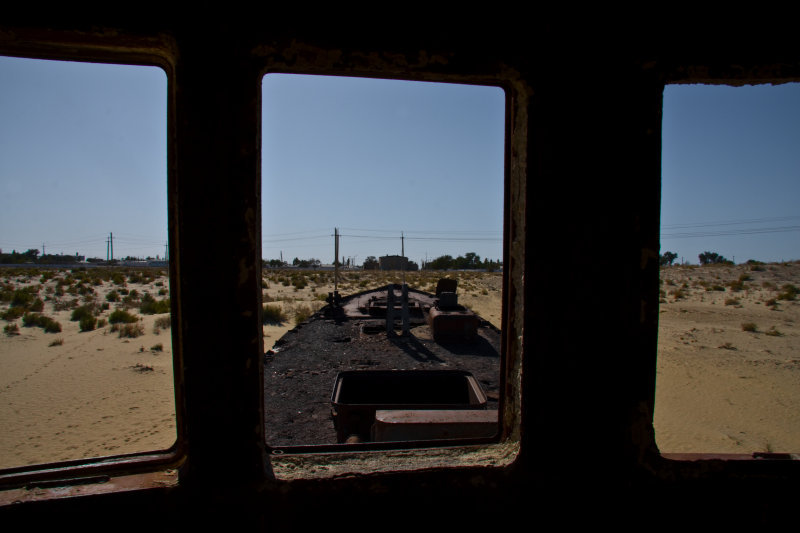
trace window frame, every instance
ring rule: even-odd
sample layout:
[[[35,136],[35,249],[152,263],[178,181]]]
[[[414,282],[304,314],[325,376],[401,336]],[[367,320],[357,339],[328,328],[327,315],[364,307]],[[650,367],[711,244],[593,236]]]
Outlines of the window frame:
[[[169,471],[179,468],[185,459],[185,432],[182,391],[182,375],[183,359],[180,344],[180,336],[171,330],[173,378],[176,424],[176,442],[166,449],[19,466],[0,470],[0,504],[9,503],[5,490],[26,487],[32,488],[53,486],[104,483],[112,477],[127,476]],[[32,59],[156,67],[163,71],[167,79],[167,145],[166,154],[169,251],[172,256],[175,228],[173,203],[175,194],[174,163],[174,150],[172,145],[174,138],[174,59],[169,52],[173,47],[169,40],[163,40],[156,46],[151,43],[139,43],[123,51],[118,50],[106,43],[98,42],[77,46],[57,39],[37,41],[31,47],[27,41],[20,46],[0,40],[0,55],[25,59]],[[169,267],[171,310],[173,319],[179,315],[179,308],[174,289],[175,263],[170,260]]]
[[[786,465],[790,468],[800,468],[800,449],[796,452],[770,452],[734,453],[706,452],[667,452],[663,453],[657,450],[657,457],[654,461],[665,475],[672,476],[678,471],[685,475],[695,467],[699,470],[706,468],[720,461],[734,463],[762,463],[767,460],[774,465],[781,464]],[[662,85],[662,95],[668,85],[720,85],[732,87],[742,86],[747,84],[760,85],[790,83],[800,83],[800,78],[790,77],[776,79],[771,77],[761,79],[749,77],[742,79],[737,79],[729,77],[712,77],[702,76],[692,77],[676,76],[667,76]],[[653,428],[653,441],[655,446],[656,435]],[[655,393],[656,380],[654,376],[653,389]],[[655,411],[655,398],[653,398],[653,414]],[[657,359],[657,345],[654,359]]]
[[[511,205],[524,205],[519,196],[511,199],[510,184],[517,181],[516,191],[524,191],[524,176],[520,173],[512,178],[510,168],[520,168],[519,161],[511,162],[512,130],[519,136],[526,130],[522,123],[511,124],[518,113],[513,104],[525,99],[520,98],[523,88],[509,79],[488,79],[482,76],[472,78],[452,75],[384,76],[371,72],[358,71],[346,73],[322,73],[309,69],[275,68],[264,64],[259,79],[259,90],[264,78],[271,74],[310,75],[334,75],[338,77],[410,81],[494,87],[503,91],[505,104],[504,116],[503,229],[503,268],[501,312],[501,323],[503,327],[501,337],[499,379],[501,390],[520,392],[520,381],[507,383],[508,377],[509,359],[519,361],[522,353],[515,354],[510,358],[508,352],[512,327],[506,327],[510,314],[507,288],[514,273],[520,277],[516,281],[521,282],[522,267],[518,258],[513,271],[509,264],[510,224],[516,223],[515,233],[524,232],[524,209],[520,209],[515,218],[509,211]],[[498,401],[498,433],[492,438],[443,439],[426,441],[384,442],[371,442],[348,444],[297,445],[293,446],[271,446],[265,441],[265,449],[273,458],[273,462],[279,462],[287,456],[303,456],[311,476],[320,462],[328,461],[330,456],[342,458],[348,453],[361,452],[375,452],[401,450],[409,451],[448,447],[496,446],[498,455],[504,457],[508,454],[508,438],[519,429],[512,426],[520,421],[513,413],[506,413],[508,403],[519,404],[519,397],[512,401],[503,393]],[[298,460],[291,460],[292,478],[297,476]],[[260,256],[258,260],[259,278],[263,274]],[[263,309],[262,295],[259,290],[259,309]],[[259,99],[259,121],[262,116],[261,103]],[[259,187],[264,177],[259,172]],[[314,458],[317,454],[329,458]],[[262,344],[261,351],[264,352],[266,347]],[[454,460],[454,466],[461,461]],[[264,420],[265,428],[269,421]],[[521,288],[517,294],[523,294]],[[375,465],[368,471],[374,471]]]
[[[552,98],[563,89],[570,97],[585,98],[585,88],[580,92],[568,87],[571,82],[619,74],[623,82],[634,81],[634,84],[621,84],[627,90],[632,86],[638,112],[659,102],[650,92],[643,96],[636,91],[651,90],[667,81],[720,83],[705,73],[709,71],[745,73],[731,83],[744,83],[749,81],[798,81],[798,66],[775,60],[776,66],[768,62],[774,56],[757,50],[755,64],[713,63],[720,59],[713,54],[699,66],[691,63],[689,48],[665,55],[666,62],[649,58],[660,51],[642,47],[642,54],[623,66],[618,57],[603,58],[604,67],[560,55],[552,62],[546,53],[524,65],[525,73],[517,72],[512,64],[493,70],[491,54],[502,51],[492,47],[486,57],[479,55],[474,64],[457,57],[450,73],[449,56],[426,56],[427,50],[414,62],[417,43],[407,45],[410,50],[381,50],[371,55],[365,50],[378,39],[354,51],[310,44],[308,33],[295,45],[284,33],[275,37],[266,34],[232,38],[234,32],[220,34],[219,40],[209,38],[209,30],[179,26],[180,38],[189,45],[180,47],[168,30],[160,34],[156,21],[145,27],[143,36],[136,34],[137,24],[108,31],[89,28],[90,22],[81,21],[76,31],[43,26],[33,27],[26,21],[1,25],[0,55],[64,60],[155,65],[164,68],[168,79],[168,204],[169,204],[170,292],[174,320],[179,326],[172,331],[178,441],[174,450],[126,459],[122,456],[36,466],[23,472],[0,472],[0,506],[13,503],[10,489],[24,485],[27,480],[80,482],[85,476],[125,476],[139,471],[155,474],[167,468],[180,468],[180,485],[195,484],[197,487],[230,486],[242,481],[255,481],[269,493],[276,488],[275,480],[326,480],[347,474],[442,470],[447,478],[442,485],[459,476],[453,474],[457,466],[478,466],[460,478],[462,481],[477,470],[494,480],[517,482],[528,475],[534,482],[549,475],[556,479],[556,493],[563,482],[574,488],[567,476],[576,474],[575,466],[594,454],[595,464],[630,465],[625,482],[647,487],[649,482],[715,481],[735,478],[737,481],[776,480],[787,486],[800,472],[797,461],[674,461],[671,456],[658,454],[652,432],[657,323],[645,315],[653,312],[652,301],[658,301],[657,269],[640,275],[635,269],[640,258],[642,265],[653,259],[647,252],[657,251],[658,225],[649,220],[660,186],[651,167],[643,169],[648,185],[638,198],[647,200],[644,230],[626,233],[626,243],[649,248],[634,260],[627,256],[624,265],[635,279],[626,288],[641,302],[641,318],[626,316],[626,326],[639,320],[639,329],[633,331],[644,359],[633,373],[638,378],[633,391],[625,390],[626,398],[614,399],[615,430],[613,455],[587,450],[586,456],[536,460],[537,453],[552,451],[530,437],[540,424],[543,432],[563,427],[546,416],[547,399],[536,387],[549,379],[542,346],[537,346],[536,332],[529,328],[523,338],[523,324],[527,311],[539,319],[543,310],[533,304],[533,277],[544,259],[531,256],[526,259],[526,221],[537,222],[533,214],[535,194],[542,189],[539,172],[555,164],[546,159],[553,154],[546,143],[554,143],[536,123],[542,118],[535,115],[549,113],[550,121],[556,112],[549,112],[548,104],[565,105],[566,99]],[[199,219],[189,204],[198,196],[206,198],[191,186],[193,153],[186,147],[189,127],[182,122],[187,118],[206,119],[200,103],[203,97],[235,96],[226,102],[242,101],[252,112],[252,121],[260,122],[260,81],[266,70],[293,72],[296,63],[305,73],[442,81],[443,77],[459,83],[483,81],[496,86],[499,80],[509,85],[506,101],[511,119],[505,122],[511,137],[507,141],[506,206],[503,207],[509,230],[504,232],[504,270],[509,270],[504,282],[503,325],[507,342],[502,372],[506,379],[500,443],[452,448],[453,455],[440,462],[435,455],[447,454],[450,447],[346,454],[268,455],[264,444],[263,418],[253,423],[251,411],[245,424],[238,412],[230,414],[243,426],[234,438],[247,433],[247,441],[233,451],[244,449],[245,459],[231,452],[232,447],[214,448],[217,441],[203,442],[215,429],[214,424],[198,424],[197,374],[201,379],[211,373],[191,367],[208,365],[189,356],[191,349],[200,345],[190,332],[198,330],[189,326],[183,315],[192,315],[190,294],[193,288],[180,277],[182,271],[191,269],[192,250],[203,245],[188,225]],[[248,258],[260,269],[260,211],[246,213],[253,234],[240,246],[254,248],[249,253],[237,252],[234,259]],[[215,71],[211,78],[247,71],[246,81],[234,80],[238,85],[226,93],[219,81],[214,90],[202,93],[200,73],[207,75],[209,64],[223,72]],[[247,363],[255,366],[241,370],[247,379],[237,379],[235,386],[249,380],[250,384],[259,371],[257,360],[263,354],[263,339],[256,348],[247,348]],[[252,298],[236,309],[241,312],[255,314],[247,318],[249,338],[256,338],[258,298]],[[257,152],[261,137],[258,124],[250,125],[246,143],[235,144],[243,152]],[[523,57],[527,41],[508,32],[508,56]],[[247,199],[261,200],[255,176],[242,187],[248,188]],[[80,490],[44,492],[43,499],[80,495]],[[257,412],[257,402],[241,402],[234,407]],[[525,393],[523,398],[522,356],[524,342],[526,359]],[[255,294],[253,272],[242,272]],[[474,463],[458,462],[470,455],[479,456]],[[360,459],[371,454],[374,466]],[[536,102],[534,89],[546,96]],[[626,69],[634,69],[630,80],[625,78]],[[332,40],[331,34],[323,33],[319,39]],[[458,74],[467,67],[472,75]],[[249,156],[252,169],[259,165]],[[519,460],[524,441],[524,461]],[[654,163],[650,153],[644,161]]]

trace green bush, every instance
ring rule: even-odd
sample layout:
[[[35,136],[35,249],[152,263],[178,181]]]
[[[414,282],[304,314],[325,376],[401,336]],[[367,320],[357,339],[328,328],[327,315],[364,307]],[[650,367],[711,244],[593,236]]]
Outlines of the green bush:
[[[33,304],[36,292],[29,288],[24,288],[15,290],[12,296],[11,301],[11,307],[17,307],[28,308],[32,304]]]
[[[276,305],[270,305],[268,304],[263,306],[262,321],[263,324],[272,323],[277,324],[281,324],[287,320],[288,318],[281,307],[282,306]]]
[[[38,313],[28,312],[22,317],[23,326],[28,327],[41,327],[45,332],[52,333],[61,332],[61,324],[50,317],[45,316]]]
[[[72,311],[70,319],[72,321],[81,321],[85,318],[94,316],[93,310],[93,306],[89,305],[84,305],[79,307],[78,307]]]
[[[142,314],[162,314],[170,312],[170,299],[159,300],[155,300],[149,293],[145,293],[141,300],[140,308],[139,309]]]
[[[138,317],[126,311],[121,309],[117,309],[110,314],[108,319],[109,323],[113,324],[122,323],[129,323],[127,324],[138,322]]]
[[[24,327],[34,327],[38,326],[41,315],[37,313],[25,313],[22,318],[22,322]]]
[[[83,316],[80,320],[79,325],[80,331],[84,332],[86,331],[90,331],[95,329],[97,323],[97,319],[91,315]]]
[[[3,313],[0,313],[0,317],[9,322],[17,319],[21,317],[25,313],[25,309],[20,307],[11,307]]]
[[[120,297],[119,293],[115,290],[111,290],[106,296],[106,300],[109,302],[118,302],[120,301]]]
[[[11,324],[7,324],[4,328],[4,333],[8,336],[20,335],[18,325],[15,323],[9,323]]]

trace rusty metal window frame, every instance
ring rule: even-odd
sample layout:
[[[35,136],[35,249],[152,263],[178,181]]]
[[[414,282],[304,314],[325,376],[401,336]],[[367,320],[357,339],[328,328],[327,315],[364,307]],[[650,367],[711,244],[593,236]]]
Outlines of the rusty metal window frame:
[[[505,92],[504,142],[503,259],[503,291],[501,309],[503,329],[501,337],[500,362],[500,389],[506,393],[500,395],[498,429],[496,437],[447,440],[282,446],[265,445],[273,473],[279,478],[284,476],[288,479],[319,477],[315,466],[324,463],[332,476],[337,469],[331,467],[334,463],[341,469],[338,473],[366,471],[350,458],[351,454],[371,452],[375,459],[370,462],[369,472],[374,472],[382,456],[391,455],[393,459],[403,454],[405,467],[395,463],[394,468],[404,469],[422,467],[429,461],[441,461],[443,456],[451,466],[473,465],[459,456],[463,451],[441,452],[436,449],[446,448],[465,451],[480,448],[487,450],[487,457],[475,464],[489,464],[500,467],[513,463],[519,450],[519,412],[512,407],[521,405],[521,387],[519,369],[521,358],[521,346],[508,340],[521,338],[512,334],[517,328],[521,331],[522,312],[511,313],[510,306],[522,309],[522,270],[524,266],[524,185],[526,177],[518,160],[512,161],[512,154],[522,154],[527,143],[527,128],[524,121],[528,90],[524,83],[511,78],[453,75],[396,76],[390,77],[367,71],[344,72],[333,69],[302,69],[270,68],[266,66],[260,73],[259,84],[268,74],[334,75],[341,77],[406,80],[497,87]],[[512,284],[517,288],[514,292],[518,301],[512,301],[509,288]],[[518,236],[513,241],[509,236],[513,233]],[[259,293],[259,308],[263,304]],[[509,323],[515,316],[517,323]],[[270,422],[264,419],[265,426]]]
[[[19,501],[15,493],[21,490],[31,490],[76,486],[85,486],[89,489],[76,489],[76,493],[104,493],[131,487],[164,486],[178,482],[174,472],[184,460],[184,433],[182,409],[181,374],[182,358],[179,339],[172,327],[169,335],[173,346],[173,386],[176,405],[176,441],[170,448],[166,449],[14,467],[0,470],[0,505]],[[0,55],[28,59],[105,63],[108,64],[157,67],[163,70],[167,79],[167,173],[168,205],[174,195],[171,142],[174,138],[174,72],[171,47],[163,41],[156,46],[135,47],[119,50],[104,44],[79,46],[56,39],[52,41],[26,41],[19,47],[0,42]],[[175,263],[170,261],[169,270],[170,280],[175,279]],[[171,282],[172,316],[176,316],[176,305]],[[49,493],[45,490],[42,497],[46,499],[62,492]],[[117,481],[109,483],[113,477]],[[73,491],[66,491],[69,496]]]
[[[798,468],[800,464],[800,452],[778,453],[763,452],[741,453],[689,452],[669,452],[663,453],[656,449],[656,453],[652,455],[649,461],[662,476],[670,478],[675,477],[689,477],[704,476],[704,472],[709,472],[714,469],[722,462],[728,466],[723,467],[726,471],[746,476],[762,474],[765,470],[774,472],[776,467],[780,472]],[[668,77],[664,81],[662,89],[666,89],[667,85],[684,85],[691,84],[737,86],[749,84],[762,84],[800,82],[798,78],[789,76],[783,77],[752,78],[748,77],[737,79],[728,77],[694,76],[686,76],[684,72],[681,76]],[[655,390],[656,383],[655,378],[652,384]],[[654,446],[655,448],[655,431],[653,431]],[[656,405],[653,404],[653,413]]]

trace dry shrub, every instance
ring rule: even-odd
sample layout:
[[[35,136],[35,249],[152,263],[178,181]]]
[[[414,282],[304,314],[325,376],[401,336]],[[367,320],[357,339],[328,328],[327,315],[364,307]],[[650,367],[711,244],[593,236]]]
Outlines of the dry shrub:
[[[144,334],[144,328],[142,324],[137,322],[132,324],[119,324],[119,338],[135,338]]]

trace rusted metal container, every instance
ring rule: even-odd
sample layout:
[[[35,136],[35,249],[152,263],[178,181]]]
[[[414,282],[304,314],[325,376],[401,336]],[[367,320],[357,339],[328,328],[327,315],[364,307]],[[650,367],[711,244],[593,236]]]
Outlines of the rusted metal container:
[[[376,410],[432,410],[486,409],[487,397],[479,383],[470,372],[452,370],[368,371],[346,371],[338,373],[331,398],[332,412],[338,442],[344,442],[354,437],[362,441],[370,441]]]
[[[443,308],[436,306],[430,309],[428,313],[428,320],[434,339],[438,342],[469,342],[476,339],[479,322],[477,315],[462,306]]]

